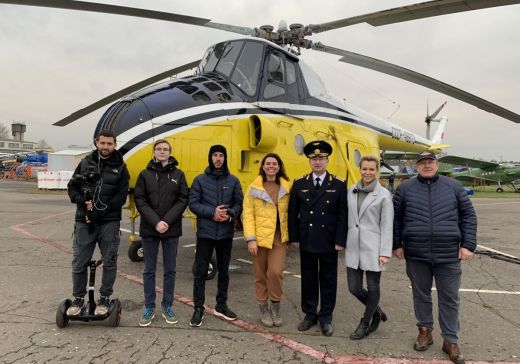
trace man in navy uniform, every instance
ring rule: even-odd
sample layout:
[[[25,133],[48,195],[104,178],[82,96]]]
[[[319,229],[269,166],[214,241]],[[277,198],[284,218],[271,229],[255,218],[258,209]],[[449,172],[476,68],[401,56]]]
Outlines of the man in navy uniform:
[[[333,335],[332,316],[336,301],[337,281],[337,269],[338,251],[343,250],[346,244],[347,230],[347,191],[346,184],[327,172],[328,157],[332,152],[332,146],[324,141],[314,141],[307,144],[304,148],[304,153],[309,159],[309,164],[312,172],[295,181],[292,188],[289,206],[289,242],[299,246],[301,267],[301,303],[305,318],[298,326],[298,331],[306,331],[319,322],[323,335],[329,336]],[[322,303],[318,313],[318,302]]]

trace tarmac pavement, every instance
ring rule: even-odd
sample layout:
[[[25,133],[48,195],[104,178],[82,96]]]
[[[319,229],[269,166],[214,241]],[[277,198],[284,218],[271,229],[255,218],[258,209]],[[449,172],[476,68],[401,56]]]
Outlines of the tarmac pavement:
[[[318,326],[305,333],[298,332],[296,326],[303,317],[300,308],[299,252],[290,249],[286,264],[285,299],[282,303],[284,326],[265,330],[259,323],[253,288],[253,280],[246,246],[242,238],[235,239],[232,264],[237,267],[231,272],[228,305],[239,315],[239,321],[227,322],[211,315],[216,289],[216,278],[206,283],[206,316],[200,328],[190,328],[189,323],[192,312],[191,299],[193,278],[191,268],[193,262],[195,237],[189,221],[185,221],[177,259],[176,302],[174,307],[179,323],[168,326],[158,313],[152,325],[143,329],[137,325],[143,307],[142,263],[131,262],[127,256],[128,234],[122,233],[118,266],[119,272],[113,297],[122,300],[123,312],[120,326],[112,329],[103,322],[83,323],[73,322],[63,329],[56,328],[55,316],[58,303],[71,295],[71,252],[74,209],[65,192],[39,191],[34,183],[2,181],[0,185],[0,243],[2,247],[3,262],[0,266],[0,363],[158,363],[171,361],[178,363],[375,363],[439,362],[448,359],[441,349],[442,342],[437,323],[434,332],[434,344],[425,352],[414,352],[413,345],[417,331],[414,318],[410,285],[404,270],[404,262],[393,259],[387,272],[382,275],[381,305],[390,319],[364,340],[352,341],[348,337],[358,324],[363,308],[347,290],[342,253],[340,257],[337,304],[334,316],[334,335],[329,338],[322,336]],[[477,254],[473,260],[463,265],[460,346],[468,361],[520,362],[520,265]],[[519,229],[520,199],[473,199],[479,220],[478,244],[520,258]],[[158,265],[157,285],[160,293],[162,284],[162,264]],[[125,218],[121,227],[128,230],[129,224]],[[161,296],[159,292],[156,300],[159,307]],[[102,277],[98,269],[97,283]]]

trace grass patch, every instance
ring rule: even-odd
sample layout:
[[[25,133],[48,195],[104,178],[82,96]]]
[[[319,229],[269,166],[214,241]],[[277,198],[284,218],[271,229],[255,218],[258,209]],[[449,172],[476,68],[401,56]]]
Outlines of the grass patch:
[[[469,197],[488,198],[520,198],[520,193],[516,193],[512,191],[505,191],[501,193],[496,192],[495,189],[491,191],[475,191],[473,195]]]

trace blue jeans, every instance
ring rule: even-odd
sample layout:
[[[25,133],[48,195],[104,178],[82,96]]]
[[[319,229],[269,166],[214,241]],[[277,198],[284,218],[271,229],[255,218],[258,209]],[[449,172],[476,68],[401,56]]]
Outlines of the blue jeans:
[[[434,264],[426,262],[407,260],[406,265],[407,274],[411,281],[415,314],[417,321],[417,325],[427,326],[431,331],[433,327],[432,300],[431,293],[434,277],[435,280],[438,298],[439,314],[439,323],[441,330],[441,335],[445,341],[452,343],[457,343],[458,339],[459,325],[459,307],[460,303],[459,292],[461,281],[461,265],[460,261],[452,263]]]
[[[163,262],[163,293],[162,306],[167,307],[172,305],[174,300],[174,295],[176,272],[176,260],[179,237],[160,238],[156,237],[147,237],[142,240],[143,247],[144,261],[143,281],[144,285],[145,307],[150,308],[155,308],[156,292],[156,269],[159,246],[162,242]]]
[[[120,225],[120,221],[111,221],[101,224],[97,224],[91,225],[84,222],[76,222],[74,230],[72,270],[73,292],[73,297],[83,297],[87,292],[87,264],[92,258],[96,246],[98,243],[103,262],[103,267],[102,282],[99,293],[103,296],[110,296],[113,292],[113,286],[115,282],[117,273],[117,263],[118,251],[120,240],[119,229]]]

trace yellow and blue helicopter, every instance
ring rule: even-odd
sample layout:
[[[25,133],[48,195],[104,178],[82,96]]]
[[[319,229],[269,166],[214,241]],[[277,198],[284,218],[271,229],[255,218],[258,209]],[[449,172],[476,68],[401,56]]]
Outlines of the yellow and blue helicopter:
[[[189,182],[206,167],[208,147],[218,143],[227,147],[229,170],[238,177],[245,188],[258,173],[259,165],[264,153],[275,152],[281,155],[291,177],[300,176],[309,170],[302,148],[309,141],[319,139],[328,141],[334,149],[328,169],[350,185],[361,178],[356,167],[362,155],[380,155],[381,151],[420,152],[426,150],[438,150],[446,146],[442,142],[447,119],[441,117],[439,126],[431,139],[407,131],[396,124],[375,116],[346,101],[329,94],[319,76],[299,58],[301,48],[337,55],[340,61],[391,75],[435,90],[517,123],[520,123],[520,115],[448,84],[403,67],[308,39],[311,35],[362,23],[380,26],[441,15],[520,3],[520,0],[436,0],[318,24],[281,24],[277,31],[270,25],[252,28],[212,22],[208,19],[131,7],[70,0],[0,0],[0,4],[23,5],[129,16],[195,25],[240,34],[243,38],[224,41],[210,46],[202,58],[141,81],[100,100],[55,123],[59,126],[65,126],[97,109],[112,103],[98,122],[96,130],[109,129],[116,131],[119,150],[123,155],[131,175],[131,188],[153,154],[152,145],[158,138],[170,140],[174,153]],[[171,76],[195,68],[193,75],[157,83]],[[131,199],[130,203],[132,227],[137,214]],[[140,247],[134,243],[130,250],[134,252]],[[137,240],[132,232],[131,241]]]

